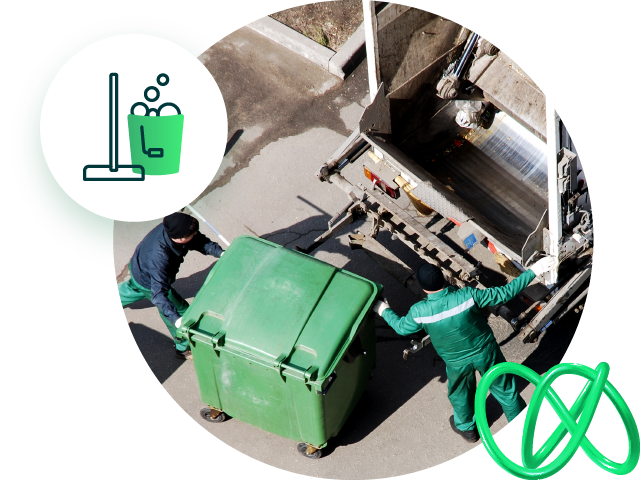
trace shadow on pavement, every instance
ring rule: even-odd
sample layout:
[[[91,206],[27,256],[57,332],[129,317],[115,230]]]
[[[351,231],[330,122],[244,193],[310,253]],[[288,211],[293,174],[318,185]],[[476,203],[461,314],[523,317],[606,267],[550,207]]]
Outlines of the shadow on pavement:
[[[357,443],[364,439],[427,384],[435,381],[443,383],[447,381],[444,362],[438,357],[433,348],[429,346],[410,356],[407,361],[402,359],[402,352],[412,337],[397,337],[396,341],[377,342],[377,364],[368,388],[338,435],[332,439],[322,453],[326,455],[330,454],[335,448]],[[443,416],[443,422],[448,419],[449,414],[436,413]]]
[[[164,383],[184,361],[174,357],[174,344],[167,329],[166,334],[160,333],[142,324],[130,323],[130,329],[139,348],[148,365],[160,383]],[[173,285],[177,292],[185,298],[190,298],[195,296],[204,282],[213,265],[188,277],[178,279]],[[129,305],[124,308],[139,309],[151,308],[157,310],[150,301],[145,299]]]
[[[214,263],[202,271],[193,274],[188,277],[177,279],[175,283],[171,286],[185,299],[195,297],[205,280],[208,274],[213,267]],[[123,308],[130,308],[134,310],[150,308],[155,308],[151,301],[144,299],[128,305]]]
[[[158,332],[144,325],[131,322],[129,326],[136,342],[145,360],[156,377],[161,384],[165,382],[184,362],[189,360],[181,360],[175,357],[174,344],[172,340],[169,336]]]
[[[215,264],[216,259],[213,257],[206,257],[215,261],[210,266],[199,272],[193,274],[187,277],[177,279],[175,283],[172,286],[182,297],[186,299],[194,297],[198,292],[202,286],[207,276]],[[190,253],[193,254],[198,255],[198,253]]]
[[[226,145],[225,151],[223,156],[226,156],[240,138],[244,131],[243,129],[237,129],[228,141]]]

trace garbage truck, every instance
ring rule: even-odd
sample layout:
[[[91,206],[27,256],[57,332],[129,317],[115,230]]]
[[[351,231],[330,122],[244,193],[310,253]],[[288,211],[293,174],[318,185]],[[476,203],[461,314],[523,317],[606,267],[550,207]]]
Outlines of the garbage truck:
[[[329,194],[346,194],[346,205],[330,220],[326,231],[311,244],[297,247],[308,253],[355,220],[366,218],[368,226],[350,237],[352,248],[363,248],[405,286],[424,297],[416,283],[415,272],[375,239],[381,231],[391,232],[393,241],[403,243],[422,259],[440,267],[450,285],[485,288],[508,282],[542,256],[557,256],[559,268],[532,283],[513,304],[490,311],[508,321],[522,343],[536,342],[541,334],[570,311],[581,312],[588,290],[593,254],[593,221],[586,178],[576,149],[566,127],[537,85],[510,57],[483,38],[452,21],[415,8],[383,2],[371,2],[364,9],[369,84],[373,99],[360,118],[358,127],[316,173],[319,180],[326,183]],[[404,352],[405,356],[429,343],[427,337]],[[501,272],[500,280],[489,274],[489,270]]]

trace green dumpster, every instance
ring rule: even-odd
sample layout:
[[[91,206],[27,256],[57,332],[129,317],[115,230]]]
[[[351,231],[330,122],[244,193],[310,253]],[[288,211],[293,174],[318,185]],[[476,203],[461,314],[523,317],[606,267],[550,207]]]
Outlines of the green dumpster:
[[[224,421],[227,415],[278,435],[297,441],[300,453],[316,459],[329,439],[338,433],[367,386],[375,361],[375,334],[371,306],[382,290],[382,286],[309,256],[252,236],[241,236],[234,240],[221,259],[217,261],[185,315],[178,334],[189,339],[202,401],[209,406],[200,411],[204,419],[215,422]]]

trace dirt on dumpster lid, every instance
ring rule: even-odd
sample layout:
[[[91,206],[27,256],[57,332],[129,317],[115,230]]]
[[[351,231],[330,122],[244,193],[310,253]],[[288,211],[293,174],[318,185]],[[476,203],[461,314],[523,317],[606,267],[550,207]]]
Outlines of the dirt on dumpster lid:
[[[345,43],[363,21],[362,0],[343,0],[341,1],[315,3],[297,7],[272,14],[271,17],[324,46],[336,51]]]

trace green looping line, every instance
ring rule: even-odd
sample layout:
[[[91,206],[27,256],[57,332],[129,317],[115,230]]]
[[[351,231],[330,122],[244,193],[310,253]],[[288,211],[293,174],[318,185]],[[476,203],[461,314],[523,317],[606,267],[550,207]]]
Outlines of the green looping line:
[[[594,369],[578,364],[561,364],[553,367],[542,377],[532,370],[520,364],[505,362],[493,366],[480,380],[475,398],[475,410],[477,426],[485,447],[490,455],[499,466],[511,474],[524,479],[539,479],[546,478],[556,473],[566,465],[580,446],[594,463],[610,473],[624,475],[631,472],[636,466],[640,457],[640,439],[637,426],[629,408],[619,393],[607,379],[609,372],[609,364],[602,362]],[[499,449],[489,429],[486,413],[486,398],[490,386],[496,378],[504,374],[514,374],[526,379],[536,387],[527,411],[522,440],[522,456],[523,466],[518,465],[505,456]],[[623,420],[629,443],[629,450],[627,458],[624,463],[617,463],[602,455],[586,437],[586,432],[590,424],[603,392],[607,395]],[[542,402],[546,398],[562,422],[538,451],[533,455],[533,440],[536,423]],[[554,380],[565,374],[577,375],[587,379],[587,383],[569,410],[551,387]],[[537,468],[544,462],[563,439],[567,433],[571,433],[571,439],[557,458],[546,466]]]

